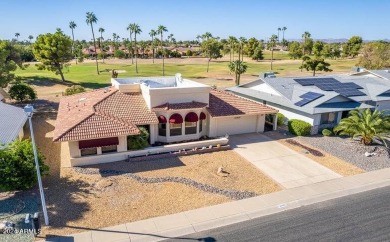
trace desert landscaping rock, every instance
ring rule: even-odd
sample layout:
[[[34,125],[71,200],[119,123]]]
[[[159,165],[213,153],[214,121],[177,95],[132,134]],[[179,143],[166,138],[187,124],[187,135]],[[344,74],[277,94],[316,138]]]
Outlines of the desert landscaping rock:
[[[367,171],[371,171],[390,167],[390,158],[388,158],[386,149],[383,146],[377,145],[364,146],[358,141],[345,137],[341,137],[335,136],[331,137],[313,136],[309,136],[307,137],[299,137],[298,139],[313,146],[325,151],[335,156]],[[375,153],[375,155],[368,157],[364,156],[366,152],[371,153]]]
[[[155,183],[172,182],[179,183],[194,187],[200,190],[205,192],[217,194],[222,195],[234,200],[238,200],[253,197],[258,195],[254,192],[231,190],[218,188],[210,185],[201,183],[188,178],[167,176],[165,177],[144,177],[134,174],[130,173],[126,173],[122,171],[110,170],[101,170],[90,168],[85,168],[77,167],[72,169],[81,174],[94,175],[100,174],[105,175],[120,175],[128,177],[133,179],[141,183]]]

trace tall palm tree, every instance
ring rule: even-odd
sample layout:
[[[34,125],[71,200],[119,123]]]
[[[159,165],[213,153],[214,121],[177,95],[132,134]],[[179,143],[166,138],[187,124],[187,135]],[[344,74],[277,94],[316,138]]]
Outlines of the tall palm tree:
[[[99,45],[102,55],[102,62],[104,63],[105,54],[104,51],[104,47],[102,42],[104,39],[102,35],[105,30],[104,28],[100,27],[98,30],[100,33]]]
[[[152,29],[149,33],[149,34],[152,39],[151,45],[152,49],[152,53],[153,63],[154,65],[155,50],[154,42],[154,38],[157,34],[157,33],[156,31]]]
[[[93,24],[96,23],[97,23],[98,19],[97,18],[93,12],[87,12],[86,15],[86,23],[91,26],[91,29],[93,37],[94,47],[95,54],[96,68],[98,76],[99,74],[99,70],[97,58],[96,45],[95,37],[93,28]]]
[[[130,39],[129,53],[131,56],[132,64],[134,64],[133,59],[133,49],[132,36],[132,32],[133,34],[131,26],[133,24],[129,24],[127,28],[127,29],[129,32],[129,38],[130,36],[129,41]]]
[[[246,42],[247,41],[245,37],[240,37],[239,40],[240,40],[239,51],[239,60],[243,61],[243,49],[244,45]],[[241,55],[241,60],[240,58]]]
[[[278,27],[277,31],[278,29],[277,41],[280,42],[279,34],[282,29],[279,27]]]
[[[168,37],[168,42],[172,45],[173,36],[175,35],[172,34],[168,35],[167,39]]]
[[[228,39],[230,50],[230,62],[231,62],[233,58],[234,61],[234,49],[237,42],[238,42],[236,37],[232,36],[229,36]],[[233,53],[233,57],[232,55]]]
[[[143,31],[141,30],[139,25],[135,23],[133,23],[132,25],[131,23],[131,27],[133,34],[134,32],[134,37],[135,53],[136,70],[136,73],[138,73],[137,58],[138,55],[137,40],[136,38],[138,33],[139,34]]]
[[[207,32],[202,35],[202,39],[206,39],[207,40],[214,37],[212,35],[210,32]]]
[[[389,138],[390,126],[390,116],[385,114],[384,111],[371,111],[371,109],[362,109],[356,110],[356,109],[349,112],[349,117],[342,119],[338,125],[334,129],[335,132],[342,135],[347,135],[353,138],[359,138],[362,144],[366,145],[370,145],[374,141],[381,141],[387,148],[387,144],[384,138]]]
[[[306,55],[305,50],[305,49],[307,38],[310,38],[311,36],[311,34],[307,31],[305,31],[303,35],[302,33],[303,43],[303,49],[302,47],[303,51],[303,55],[301,56],[305,56]],[[303,58],[302,61],[302,65],[303,67],[304,60]],[[301,73],[303,71],[302,67],[301,69]]]
[[[277,41],[277,37],[274,33],[269,40],[269,44],[268,42],[269,47],[271,50],[271,70],[273,70],[273,56],[274,48],[276,45]]]
[[[31,43],[34,38],[32,35],[29,35],[28,38],[30,43],[31,45]]]
[[[20,33],[15,33],[15,37],[17,38],[17,41],[20,35]]]
[[[162,25],[159,25],[157,29],[157,33],[160,34],[161,39],[160,37],[161,42],[160,42],[162,54],[163,66],[163,77],[165,74],[165,69],[164,62],[165,52],[163,48],[163,33],[168,31],[166,27]]]
[[[287,29],[287,27],[283,27],[282,29],[283,39],[282,38],[283,45],[284,47],[285,40],[284,36],[285,32]]]
[[[75,22],[74,21],[70,21],[69,24],[69,28],[71,29],[72,35],[72,55],[74,55],[75,57],[74,46],[74,30],[77,26]],[[77,63],[77,55],[76,57],[76,65]]]

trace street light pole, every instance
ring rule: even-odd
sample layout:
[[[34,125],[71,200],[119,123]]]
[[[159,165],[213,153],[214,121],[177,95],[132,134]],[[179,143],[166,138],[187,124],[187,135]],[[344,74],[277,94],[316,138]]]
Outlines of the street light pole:
[[[38,160],[38,156],[35,141],[32,123],[31,119],[33,114],[33,110],[34,110],[32,105],[29,104],[25,106],[24,111],[27,113],[28,117],[32,143],[33,147],[35,163],[36,167],[38,182],[40,194],[41,201],[43,213],[44,215],[45,224],[49,226],[49,221],[47,211],[45,200],[44,192],[42,184],[41,176],[40,171]]]

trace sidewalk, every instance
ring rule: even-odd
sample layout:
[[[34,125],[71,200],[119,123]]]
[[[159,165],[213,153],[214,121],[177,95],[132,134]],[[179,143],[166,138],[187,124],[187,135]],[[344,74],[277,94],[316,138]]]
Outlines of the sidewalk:
[[[158,241],[174,237],[185,238],[185,235],[215,228],[264,216],[299,207],[332,199],[362,192],[390,185],[390,168],[380,170],[352,176],[339,178],[322,182],[289,189],[269,194],[256,197],[198,209],[184,212],[115,226],[106,228],[90,230],[82,233],[48,239],[45,241],[62,242],[111,242]]]

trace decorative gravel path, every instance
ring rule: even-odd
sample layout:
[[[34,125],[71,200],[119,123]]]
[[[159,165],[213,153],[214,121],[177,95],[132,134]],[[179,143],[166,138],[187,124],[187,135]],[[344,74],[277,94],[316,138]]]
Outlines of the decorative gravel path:
[[[92,175],[98,174],[105,175],[120,175],[128,177],[133,179],[141,183],[156,183],[171,182],[180,183],[189,186],[191,186],[205,192],[217,194],[222,195],[234,200],[238,200],[253,197],[258,195],[253,192],[224,189],[219,188],[206,184],[200,183],[191,179],[180,177],[167,176],[165,177],[144,177],[131,173],[127,173],[122,171],[110,170],[100,170],[96,169],[88,168],[75,167],[74,170],[79,173],[83,174]]]
[[[317,136],[295,137],[298,141],[300,140],[304,142],[327,152],[335,156],[367,171],[371,171],[390,167],[390,158],[387,157],[387,152],[383,146],[377,145],[365,146],[356,141],[349,138],[336,136],[324,137],[319,135]],[[373,152],[377,154],[369,158],[365,156],[365,152]]]

